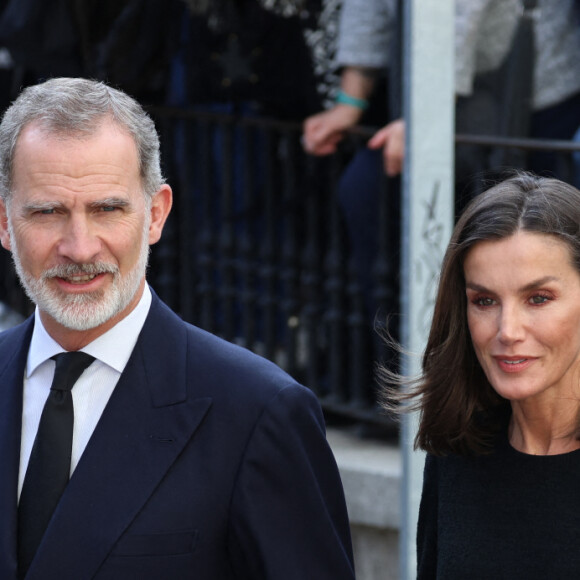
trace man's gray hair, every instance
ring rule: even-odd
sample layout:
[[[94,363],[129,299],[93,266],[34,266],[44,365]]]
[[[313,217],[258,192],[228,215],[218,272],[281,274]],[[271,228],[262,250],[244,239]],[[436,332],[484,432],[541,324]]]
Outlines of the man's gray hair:
[[[37,123],[50,134],[74,138],[85,138],[95,134],[104,121],[110,120],[131,135],[136,145],[144,193],[150,199],[159,189],[163,183],[160,162],[160,151],[159,138],[153,121],[138,102],[123,92],[109,86],[102,82],[80,78],[55,78],[42,83],[26,88],[6,111],[0,124],[0,196],[5,202],[9,202],[12,190],[14,153],[19,136],[25,127],[32,123]]]

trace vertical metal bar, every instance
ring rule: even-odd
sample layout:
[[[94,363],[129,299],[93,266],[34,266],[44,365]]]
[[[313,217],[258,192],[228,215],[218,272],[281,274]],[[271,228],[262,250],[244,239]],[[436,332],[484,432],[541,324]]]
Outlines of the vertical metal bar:
[[[183,136],[181,161],[184,165],[181,169],[182,179],[179,190],[178,210],[177,214],[178,218],[179,261],[178,266],[179,273],[177,286],[179,294],[180,314],[186,321],[193,321],[195,300],[194,295],[194,285],[193,280],[194,276],[193,259],[195,244],[195,230],[191,232],[191,225],[195,220],[195,205],[193,197],[193,182],[191,156],[195,150],[192,143],[194,136],[194,129],[190,121],[174,120],[172,124],[172,141],[176,146],[177,132],[182,130]]]
[[[371,377],[372,361],[368,358],[369,350],[369,327],[368,316],[365,306],[365,300],[359,283],[354,261],[350,258],[348,268],[348,278],[346,290],[349,299],[346,322],[348,330],[348,355],[347,359],[348,373],[348,389],[350,406],[357,409],[368,407],[371,400],[372,381]]]
[[[220,267],[219,294],[221,299],[219,309],[223,318],[222,335],[228,340],[233,340],[236,332],[235,291],[235,280],[234,249],[235,239],[234,216],[234,177],[233,140],[234,124],[228,121],[222,121],[219,125],[219,135],[221,139],[221,153],[222,191],[219,223],[220,229],[219,235],[220,239]]]
[[[306,239],[302,256],[302,274],[301,281],[305,303],[302,312],[304,333],[305,379],[306,386],[321,396],[319,348],[318,340],[319,330],[321,277],[320,273],[321,251],[319,238],[320,216],[320,202],[317,182],[319,178],[320,160],[309,156],[305,161],[306,165],[306,177],[305,181],[306,195],[306,224],[305,231]]]
[[[179,241],[178,220],[174,216],[170,215],[163,232],[163,237],[154,249],[152,256],[152,262],[156,264],[155,273],[155,286],[161,298],[177,311],[180,310],[179,298],[178,277],[177,273],[179,266]],[[171,128],[175,124],[170,120],[165,119],[164,122],[159,122],[161,139],[168,145],[174,133]],[[176,205],[179,205],[181,192],[178,192]],[[170,151],[167,145],[165,150]]]
[[[441,259],[450,235],[453,222],[454,63],[454,2],[437,0],[408,0],[404,5],[404,110],[407,127],[405,168],[403,182],[403,241],[402,301],[403,311],[402,342],[408,352],[417,353],[415,357],[403,357],[403,371],[409,375],[418,375],[420,356],[425,346]],[[401,580],[416,578],[415,534],[422,483],[424,455],[413,451],[413,441],[417,426],[417,417],[409,414],[403,422],[401,437],[403,468],[401,551]]]
[[[386,333],[391,338],[398,339],[400,319],[396,314],[400,312],[399,303],[399,286],[397,274],[400,262],[400,189],[398,179],[389,179],[385,176],[381,181],[380,191],[377,210],[379,227],[378,234],[378,253],[374,268],[375,284],[373,293],[377,310],[374,321],[374,352],[376,360],[392,369],[397,370],[398,356],[391,347],[387,346],[383,338]]]
[[[200,218],[197,223],[200,231],[193,234],[197,236],[197,251],[198,281],[196,294],[199,298],[200,311],[199,316],[199,323],[201,327],[209,331],[213,331],[215,327],[215,315],[214,311],[215,299],[215,263],[214,206],[215,200],[213,178],[212,180],[213,168],[212,143],[211,135],[212,127],[207,119],[191,121],[192,128],[187,126],[187,130],[194,131],[199,149],[199,164],[195,164],[200,170],[200,192],[195,192]],[[188,184],[188,190],[194,191],[194,184]],[[196,154],[194,149],[190,154]]]
[[[345,338],[345,319],[344,304],[345,286],[343,244],[341,232],[342,223],[338,205],[334,199],[329,199],[325,205],[329,214],[329,243],[326,249],[325,268],[326,279],[325,284],[326,295],[328,300],[325,318],[328,326],[329,338],[328,350],[329,360],[329,385],[331,392],[331,398],[333,403],[345,402],[348,398],[344,369],[345,359],[343,346]],[[344,165],[336,154],[331,160],[330,170],[331,196],[334,192]]]
[[[264,131],[265,162],[264,213],[263,238],[261,242],[261,263],[260,268],[262,285],[261,290],[260,301],[262,308],[264,350],[264,356],[273,361],[275,354],[276,333],[277,289],[277,273],[275,265],[276,255],[276,235],[278,224],[276,223],[275,206],[276,188],[274,182],[275,178],[274,143],[275,136],[271,127],[266,127]]]
[[[291,375],[295,375],[297,368],[297,336],[299,320],[297,311],[298,305],[297,291],[298,279],[298,270],[297,215],[297,174],[298,168],[296,151],[298,146],[299,136],[296,131],[284,131],[281,136],[281,143],[283,159],[283,205],[284,209],[283,228],[281,276],[283,287],[282,311],[285,323],[285,333],[286,369]]]
[[[244,213],[246,218],[241,231],[240,240],[240,268],[242,288],[241,303],[241,317],[243,345],[251,349],[255,346],[256,334],[256,300],[257,296],[256,289],[256,245],[255,241],[256,231],[252,210],[256,201],[256,180],[255,135],[254,128],[248,125],[239,128],[242,132],[243,178],[243,184],[244,188],[243,197]]]

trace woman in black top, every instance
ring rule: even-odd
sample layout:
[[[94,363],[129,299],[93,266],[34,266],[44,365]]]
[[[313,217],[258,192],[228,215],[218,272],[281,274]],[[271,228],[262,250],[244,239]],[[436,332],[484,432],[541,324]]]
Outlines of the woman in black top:
[[[431,329],[423,361],[423,373],[410,392],[411,407],[420,411],[420,423],[415,445],[427,451],[418,533],[418,578],[459,579],[580,579],[580,207],[580,191],[560,181],[520,173],[496,185],[472,201],[458,222],[444,257]]]

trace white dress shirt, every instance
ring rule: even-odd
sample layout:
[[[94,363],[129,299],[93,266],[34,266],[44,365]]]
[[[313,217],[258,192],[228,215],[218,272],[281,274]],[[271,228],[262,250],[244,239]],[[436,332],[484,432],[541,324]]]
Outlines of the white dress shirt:
[[[131,355],[150,308],[151,302],[151,291],[146,284],[144,292],[137,306],[124,318],[111,329],[80,350],[91,355],[96,359],[82,375],[73,388],[72,393],[74,410],[74,421],[71,466],[71,475],[74,470]],[[22,430],[18,494],[19,498],[31,452],[45,402],[48,397],[56,363],[50,357],[63,352],[62,347],[49,335],[42,323],[37,309],[35,313],[35,324],[29,350],[24,380]]]

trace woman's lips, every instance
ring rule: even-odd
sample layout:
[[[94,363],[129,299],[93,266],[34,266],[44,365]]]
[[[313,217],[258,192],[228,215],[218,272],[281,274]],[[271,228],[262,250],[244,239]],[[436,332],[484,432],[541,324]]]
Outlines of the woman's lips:
[[[507,356],[495,355],[494,358],[501,370],[507,373],[513,373],[520,372],[528,368],[536,360],[534,357],[520,356]]]

